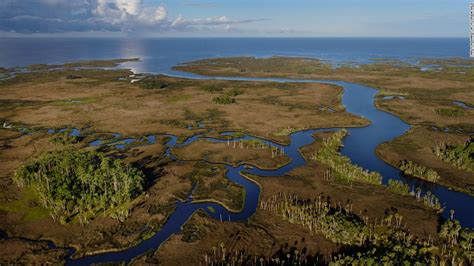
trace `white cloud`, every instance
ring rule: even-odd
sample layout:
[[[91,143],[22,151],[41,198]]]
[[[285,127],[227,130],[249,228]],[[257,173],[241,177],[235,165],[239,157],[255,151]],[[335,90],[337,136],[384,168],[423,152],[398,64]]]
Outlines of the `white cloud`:
[[[210,17],[206,18],[193,19],[187,20],[183,18],[180,14],[171,24],[171,28],[183,28],[195,26],[218,26],[223,25],[230,30],[230,25],[244,24],[256,22],[260,21],[264,21],[267,19],[259,19],[237,20],[232,20],[225,16]]]
[[[225,29],[229,31],[233,29],[232,25],[250,23],[260,21],[262,19],[232,20],[225,16],[216,16],[212,17],[187,19],[180,15],[174,19],[169,17],[165,5],[146,3],[142,0],[38,0],[32,1],[0,0],[0,31],[14,31],[24,33],[55,33],[96,31],[123,32],[153,32],[176,31],[189,31],[210,30],[214,28]]]
[[[167,11],[165,7],[163,6],[160,6],[148,9],[147,9],[141,12],[137,18],[139,22],[149,25],[160,23],[166,20],[167,16]]]
[[[186,22],[182,15],[179,15],[179,16],[175,18],[173,22],[171,23],[171,27],[178,27],[185,24]]]
[[[141,0],[128,0],[130,1],[122,0],[98,0],[97,7],[92,12],[101,20],[110,23],[115,24],[134,21],[139,17],[144,17],[143,11],[142,4]]]

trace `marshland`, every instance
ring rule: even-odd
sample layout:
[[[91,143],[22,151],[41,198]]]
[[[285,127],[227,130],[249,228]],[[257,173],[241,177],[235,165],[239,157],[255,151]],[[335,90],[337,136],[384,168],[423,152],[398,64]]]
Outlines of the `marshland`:
[[[1,261],[21,263],[43,260],[54,263],[85,264],[104,262],[209,264],[245,263],[256,264],[315,263],[336,264],[377,261],[436,263],[449,261],[472,264],[473,214],[472,181],[472,109],[453,106],[453,100],[473,104],[472,79],[446,61],[443,70],[421,71],[419,67],[384,61],[356,67],[334,68],[316,59],[274,57],[265,59],[249,58],[225,58],[204,60],[176,66],[177,70],[203,75],[198,79],[148,74],[135,83],[137,73],[121,68],[105,68],[128,60],[92,61],[50,66],[36,66],[0,82],[0,117],[12,127],[0,129],[1,188],[0,212],[4,234],[1,244]],[[401,252],[393,246],[412,247]],[[389,94],[403,98],[382,99]]]

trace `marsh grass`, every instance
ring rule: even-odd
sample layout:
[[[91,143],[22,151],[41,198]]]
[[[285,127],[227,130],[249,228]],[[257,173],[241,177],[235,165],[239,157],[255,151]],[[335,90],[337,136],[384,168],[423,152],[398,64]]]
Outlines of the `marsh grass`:
[[[177,94],[179,95],[174,95],[170,97],[169,96],[169,101],[170,103],[174,103],[188,101],[193,98],[192,97],[191,95],[181,94]]]
[[[436,114],[441,115],[439,116],[455,117],[465,116],[465,111],[460,107],[454,107],[450,108],[440,108],[435,110]]]
[[[207,85],[200,88],[203,89],[201,90],[211,93],[219,93],[223,91],[223,89],[222,88],[215,85]]]
[[[24,214],[24,219],[27,221],[36,221],[49,217],[48,210],[42,207],[36,203],[39,197],[38,193],[32,188],[27,188],[23,190],[19,199],[8,202],[0,202],[0,210],[9,212],[18,213]]]
[[[227,95],[222,95],[224,96],[218,96],[213,98],[212,100],[214,104],[224,105],[235,104],[236,102],[235,98],[233,98]]]

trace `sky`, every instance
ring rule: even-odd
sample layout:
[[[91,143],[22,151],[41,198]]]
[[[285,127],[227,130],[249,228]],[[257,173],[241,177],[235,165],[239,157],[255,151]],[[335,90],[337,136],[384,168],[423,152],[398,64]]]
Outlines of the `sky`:
[[[237,36],[276,37],[296,36],[301,37],[467,37],[469,29],[469,0],[282,0],[101,0],[0,0],[0,37],[20,37],[25,36],[52,37],[56,36],[145,37],[214,37]]]

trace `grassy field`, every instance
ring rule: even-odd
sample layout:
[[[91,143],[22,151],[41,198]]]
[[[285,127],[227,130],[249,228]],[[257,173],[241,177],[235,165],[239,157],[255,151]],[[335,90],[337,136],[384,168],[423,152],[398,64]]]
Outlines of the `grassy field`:
[[[223,162],[234,165],[244,162],[254,165],[262,169],[271,169],[279,167],[290,162],[290,158],[281,153],[281,151],[273,147],[256,142],[245,141],[237,142],[230,141],[227,143],[215,143],[205,140],[201,140],[185,147],[172,149],[174,153],[179,159],[190,160],[199,160],[204,157],[208,162],[221,163]]]
[[[98,132],[115,132],[130,135],[137,135],[149,133],[169,133],[179,135],[194,133],[186,128],[198,121],[204,121],[207,127],[219,130],[238,130],[284,142],[288,140],[286,135],[277,134],[287,128],[303,128],[366,125],[367,121],[344,112],[339,100],[340,88],[333,86],[317,84],[285,84],[261,82],[215,81],[202,81],[163,77],[157,78],[170,85],[163,89],[142,89],[139,84],[132,84],[126,80],[118,80],[129,76],[130,72],[122,70],[117,71],[81,70],[73,71],[68,70],[40,73],[22,74],[12,80],[0,83],[0,97],[3,103],[0,107],[0,119],[19,124],[25,124],[31,127],[43,127],[58,128],[70,126],[81,128],[88,126]],[[225,105],[213,103],[213,98],[237,90],[242,91],[235,97],[236,103]],[[201,89],[208,86],[214,86],[223,89],[218,94]],[[72,80],[65,78],[72,73],[83,78]],[[320,111],[318,107],[329,107],[337,112]]]

